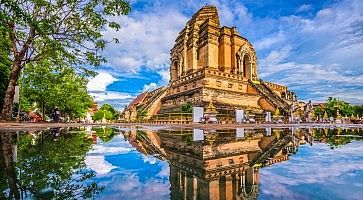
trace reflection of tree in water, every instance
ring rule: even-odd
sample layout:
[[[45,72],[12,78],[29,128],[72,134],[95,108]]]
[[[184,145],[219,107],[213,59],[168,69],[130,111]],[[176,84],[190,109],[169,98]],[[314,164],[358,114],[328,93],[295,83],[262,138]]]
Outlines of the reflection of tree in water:
[[[329,145],[331,149],[342,147],[344,145],[351,143],[352,141],[356,141],[363,140],[363,133],[353,129],[349,129],[343,130],[339,128],[340,129],[316,129],[316,131],[313,136],[315,141],[316,140],[317,140],[321,142],[325,142]]]
[[[181,136],[181,140],[186,142],[187,145],[190,146],[193,144],[193,135],[191,134],[186,134]]]
[[[92,143],[84,133],[71,134],[63,133],[58,136],[54,136],[54,134],[28,134],[20,135],[18,142],[18,154],[16,166],[6,163],[6,160],[13,160],[13,153],[9,154],[12,145],[11,140],[16,142],[15,135],[8,133],[0,134],[2,151],[0,153],[1,163],[2,172],[6,170],[6,179],[1,179],[1,190],[4,197],[8,196],[18,198],[22,195],[35,195],[41,190],[49,187],[54,189],[54,199],[79,199],[90,198],[94,195],[100,193],[103,189],[90,179],[95,176],[94,172],[85,169],[85,165],[84,161],[86,153],[90,150]],[[8,195],[4,193],[10,188]],[[0,177],[5,175],[0,172]],[[13,183],[15,179],[16,184]]]
[[[107,127],[101,127],[97,128],[93,128],[93,129],[96,133],[97,137],[101,139],[102,141],[107,142],[111,140],[116,134],[115,129]]]
[[[1,180],[1,186],[2,191],[1,195],[2,199],[6,199],[7,194],[6,196],[5,190],[9,189],[9,197],[13,197],[17,199],[21,198],[20,197],[19,190],[18,192],[17,185],[18,185],[16,177],[15,163],[12,161],[14,160],[12,150],[11,138],[11,134],[9,133],[4,133],[0,132],[0,167],[2,168],[0,171],[2,171],[1,176],[5,177],[4,178],[2,182]]]

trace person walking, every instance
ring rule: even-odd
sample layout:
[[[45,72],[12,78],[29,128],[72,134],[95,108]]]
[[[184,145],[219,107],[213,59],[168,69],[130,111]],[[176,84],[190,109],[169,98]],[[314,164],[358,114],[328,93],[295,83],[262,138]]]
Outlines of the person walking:
[[[53,111],[52,116],[54,122],[59,122],[60,120],[60,112],[58,108],[56,106]]]

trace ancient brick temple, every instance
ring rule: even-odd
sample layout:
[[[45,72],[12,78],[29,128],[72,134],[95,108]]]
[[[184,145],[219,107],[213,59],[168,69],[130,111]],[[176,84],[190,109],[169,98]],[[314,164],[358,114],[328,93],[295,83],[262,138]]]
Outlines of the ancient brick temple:
[[[257,199],[259,191],[259,172],[261,168],[288,160],[290,155],[297,151],[301,141],[298,134],[304,135],[302,131],[295,136],[287,129],[283,130],[273,129],[272,134],[268,134],[265,129],[243,130],[243,136],[236,134],[238,130],[218,130],[204,131],[201,133],[203,137],[200,140],[194,139],[194,134],[192,130],[165,130],[157,132],[153,131],[137,131],[135,130],[125,131],[125,138],[140,152],[146,155],[155,156],[161,160],[167,160],[170,168],[170,199],[227,200],[238,199],[242,200],[253,199]]]
[[[160,113],[175,112],[180,112],[181,106],[189,102],[198,106],[204,106],[211,102],[216,106],[218,111],[241,109],[248,109],[257,113],[261,113],[266,110],[273,111],[278,108],[283,112],[288,112],[291,104],[296,98],[294,93],[290,92],[286,86],[263,81],[258,78],[258,65],[257,56],[252,44],[245,38],[240,35],[235,27],[221,27],[217,10],[215,6],[204,6],[189,20],[176,38],[174,47],[171,49],[170,78],[170,82],[168,86],[157,89],[157,92],[151,91],[156,95],[148,97],[149,101],[136,102],[140,108],[150,107],[150,110],[142,109],[150,116]]]

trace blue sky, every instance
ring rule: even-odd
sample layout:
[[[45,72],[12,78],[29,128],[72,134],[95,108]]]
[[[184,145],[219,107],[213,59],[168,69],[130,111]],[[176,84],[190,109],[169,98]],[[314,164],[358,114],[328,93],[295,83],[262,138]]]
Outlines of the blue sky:
[[[99,186],[103,186],[106,188],[103,191],[96,199],[108,199],[106,200],[120,199],[127,200],[132,199],[155,200],[169,199],[170,190],[169,192],[170,185],[168,180],[169,174],[169,166],[167,161],[161,161],[150,155],[147,156],[139,152],[121,135],[117,135],[108,142],[104,142],[98,138],[98,143],[92,146],[92,150],[88,152],[85,162],[88,169],[92,170],[96,173],[96,177],[92,180],[96,181]]]
[[[110,19],[121,23],[121,30],[117,32],[106,28],[103,32],[105,39],[119,38],[120,43],[108,45],[102,54],[108,59],[108,63],[98,69],[99,75],[89,81],[88,88],[95,100],[101,104],[107,102],[121,109],[135,97],[140,92],[167,84],[169,80],[169,53],[179,32],[192,15],[204,5],[208,4],[217,6],[222,26],[236,26],[240,34],[249,40],[254,46],[257,53],[259,77],[265,80],[287,85],[291,90],[296,92],[299,99],[306,100],[311,99],[316,102],[324,101],[328,96],[334,96],[355,104],[362,104],[363,100],[363,0],[330,1],[274,0],[237,1],[233,0],[228,1],[216,0],[206,1],[180,0],[176,1],[160,0],[131,0],[132,11],[128,16],[114,17]]]
[[[328,199],[332,200],[345,199],[361,199],[363,192],[361,189],[363,186],[363,155],[356,152],[363,152],[362,142],[352,142],[352,143],[333,149],[326,144],[315,143],[311,146],[307,145],[299,147],[299,151],[295,154],[289,157],[289,160],[284,162],[276,164],[260,169],[260,188],[259,199],[299,199],[303,200],[314,199]]]

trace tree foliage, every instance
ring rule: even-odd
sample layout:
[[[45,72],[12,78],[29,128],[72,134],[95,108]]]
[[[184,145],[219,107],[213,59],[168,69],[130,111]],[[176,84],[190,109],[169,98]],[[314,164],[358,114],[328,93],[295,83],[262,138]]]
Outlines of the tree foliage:
[[[324,113],[323,108],[319,106],[315,108],[314,111],[315,116],[318,116],[323,117]]]
[[[321,141],[325,141],[330,147],[332,149],[336,148],[341,147],[352,142],[353,141],[361,141],[362,139],[363,132],[354,130],[346,129],[347,130],[342,130],[338,128],[339,129],[317,129],[315,135],[313,136],[315,141],[316,140]]]
[[[36,102],[39,107],[45,109],[45,113],[51,113],[53,108],[57,107],[65,114],[71,117],[82,117],[92,105],[92,99],[90,95],[88,95],[86,86],[87,80],[84,76],[76,74],[73,68],[66,66],[53,65],[46,60],[43,60],[42,64],[32,65],[24,70],[25,75],[21,85],[22,90],[22,98],[21,102],[26,103],[31,103]]]
[[[127,14],[130,10],[129,3],[123,0],[90,0],[86,1],[82,0],[57,0],[53,1],[37,0],[1,0],[0,11],[0,28],[7,35],[10,42],[9,48],[4,51],[9,52],[8,60],[11,62],[11,72],[7,87],[2,114],[3,119],[10,120],[15,85],[19,77],[21,69],[25,66],[32,63],[36,67],[37,63],[46,60],[54,65],[60,62],[78,69],[85,73],[90,74],[89,68],[84,67],[89,65],[98,66],[107,60],[99,54],[100,50],[104,49],[108,41],[103,40],[102,30],[106,27],[118,30],[121,26],[115,22],[112,17]],[[118,39],[114,38],[114,42],[118,42]]]
[[[9,52],[10,41],[8,35],[4,30],[5,29],[0,29],[0,77],[0,110],[2,109],[3,101],[4,98],[10,73],[11,61],[9,60],[10,50]]]
[[[108,104],[104,104],[93,116],[93,120],[98,121],[100,121],[104,118],[109,121],[113,120],[117,120],[118,114],[118,113],[112,106]]]
[[[344,116],[346,115],[347,116],[356,115],[357,113],[357,108],[360,106],[357,106],[353,105],[341,100],[337,99],[338,98],[329,97],[326,102],[325,105],[325,111],[329,114],[327,115],[336,117],[337,111],[338,108],[340,113],[340,114]]]
[[[102,191],[102,187],[98,186],[94,181],[90,180],[95,176],[94,172],[86,169],[85,160],[86,154],[91,148],[92,142],[84,132],[72,133],[66,133],[58,134],[60,129],[53,129],[47,132],[32,134],[26,134],[20,135],[17,145],[18,150],[17,157],[16,168],[13,169],[17,171],[18,176],[11,177],[17,181],[17,191],[21,190],[27,194],[36,195],[41,190],[49,187],[53,189],[55,194],[53,199],[87,199]],[[12,144],[5,144],[12,140],[3,140],[1,146],[12,146]],[[0,166],[1,171],[9,170],[6,166]],[[5,151],[0,151],[0,155],[7,156]],[[6,193],[7,189],[3,186],[1,191]],[[5,181],[10,180],[7,173]]]
[[[94,130],[96,133],[97,137],[101,139],[103,142],[107,142],[111,140],[115,135],[116,137],[116,134],[115,129],[108,127],[96,127],[91,130]]]
[[[326,102],[323,106],[319,106],[314,109],[314,112],[315,116],[319,116],[323,118],[333,117],[337,117],[337,110],[339,110],[340,115],[345,116],[354,116],[354,117],[358,115],[361,116],[363,115],[363,105],[356,105],[350,104],[337,98],[329,97],[326,101]]]
[[[184,113],[192,113],[193,107],[192,103],[191,102],[187,102],[187,103],[181,106],[181,111]]]

